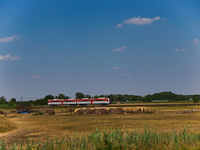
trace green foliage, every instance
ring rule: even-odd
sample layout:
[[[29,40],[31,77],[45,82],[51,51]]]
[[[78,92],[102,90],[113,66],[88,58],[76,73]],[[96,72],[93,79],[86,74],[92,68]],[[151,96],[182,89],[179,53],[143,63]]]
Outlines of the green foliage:
[[[86,96],[82,93],[80,92],[76,92],[78,93],[75,93],[76,99],[81,99],[85,97]]]
[[[112,101],[119,101],[126,102],[127,100],[130,101],[142,101],[142,97],[141,96],[131,95],[125,95],[115,94],[111,94],[106,96],[108,98]]]
[[[32,105],[47,105],[48,101],[48,100],[53,99],[68,99],[71,97],[67,96],[63,95],[65,94],[59,94],[59,95],[54,97],[53,95],[48,95],[41,99],[38,99],[34,101],[29,101],[29,102],[34,104]]]
[[[98,96],[100,97],[105,97],[107,96],[102,94],[100,95]]]
[[[96,99],[100,97],[97,95],[95,95],[94,98],[96,98]]]
[[[9,106],[12,107],[16,104],[16,98],[11,98],[9,102],[8,103]]]
[[[198,103],[199,102],[199,98],[198,100],[197,98],[193,100],[194,103]]]
[[[180,102],[187,101],[190,99],[193,99],[193,102],[196,103],[200,100],[200,95],[180,95],[170,92],[162,92],[158,93],[155,93],[151,95],[151,94],[144,96],[131,95],[125,94],[126,95],[120,94],[101,95],[95,95],[94,98],[104,97],[109,98],[111,102],[114,102],[121,101],[121,103],[132,102],[152,102],[152,100],[168,100],[169,102],[178,101]],[[47,105],[49,99],[69,99],[70,97],[63,94],[59,94],[58,96],[48,95],[43,98],[35,100],[35,101],[31,100],[27,101],[32,105]],[[13,98],[8,102],[7,102],[5,97],[1,95],[0,100],[1,107],[4,105],[12,107],[17,103],[15,98]],[[92,96],[88,95],[89,94],[85,95],[84,94],[80,92],[76,92],[78,93],[75,93],[76,99],[88,98],[92,98]]]
[[[54,99],[54,96],[52,95],[47,95],[45,98],[41,99],[39,99],[33,102],[34,105],[47,105],[49,99]]]
[[[147,95],[143,97],[143,101],[147,102],[151,102],[153,99],[152,95]]]
[[[111,94],[109,95],[95,95],[94,98],[104,97],[109,98],[112,102],[121,101],[122,103],[126,103],[127,101],[132,102],[142,102],[140,101],[146,102],[150,102],[153,100],[160,100],[177,101],[185,101],[190,99],[191,98],[196,99],[200,99],[200,95],[178,95],[171,92],[162,92],[158,93],[155,93],[151,95],[150,94],[143,97],[142,96],[132,95]],[[45,98],[34,101],[33,102],[34,105],[47,105],[48,100],[51,99],[55,99],[53,98],[60,99],[67,99],[70,97],[63,95],[65,94],[60,94],[57,96],[47,95]],[[78,92],[75,94],[76,98],[76,99],[89,98],[90,98],[93,96],[87,95],[82,94],[84,93]]]
[[[37,112],[32,115],[44,115],[44,113],[42,112]]]
[[[60,94],[54,98],[59,99],[69,99],[69,96],[65,96],[64,94]]]
[[[14,102],[10,101],[8,102],[8,106],[12,107],[16,104]]]
[[[17,103],[16,102],[16,98],[11,98],[9,102]]]
[[[53,150],[62,149],[66,150],[70,149],[85,150],[89,149],[104,150],[121,150],[144,149],[160,149],[165,150],[172,149],[170,150],[185,149],[200,149],[200,134],[194,134],[190,132],[190,127],[186,128],[181,132],[172,132],[169,134],[164,134],[152,131],[150,128],[145,126],[143,133],[138,133],[136,130],[133,132],[122,130],[116,129],[118,130],[105,130],[101,132],[97,129],[88,135],[80,136],[78,134],[74,137],[67,137],[60,140],[56,138],[52,139],[47,138],[46,141],[41,142],[41,141],[28,140],[15,143],[9,145],[9,144],[4,141],[0,141],[0,148],[3,150],[10,150],[25,149],[29,150],[33,149],[40,150],[38,149],[49,150]]]
[[[85,94],[85,98],[91,98],[91,96],[87,94],[86,96]]]
[[[5,97],[3,96],[1,96],[0,99],[0,104],[6,104],[7,102]]]
[[[192,95],[180,95],[170,92],[161,92],[159,93],[155,93],[151,95],[147,95],[142,98],[143,101],[146,102],[151,102],[153,100],[161,100],[176,101],[185,101],[190,99],[188,98],[199,97],[200,99],[200,95],[197,96],[196,94],[196,96]]]

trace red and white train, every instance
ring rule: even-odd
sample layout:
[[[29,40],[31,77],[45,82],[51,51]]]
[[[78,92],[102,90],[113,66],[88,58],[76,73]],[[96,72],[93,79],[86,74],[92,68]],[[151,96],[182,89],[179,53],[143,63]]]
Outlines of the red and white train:
[[[84,99],[56,99],[48,100],[48,105],[56,106],[57,105],[97,105],[95,104],[100,105],[106,105],[110,104],[110,102],[109,98],[89,98],[91,99],[87,98],[82,98]]]

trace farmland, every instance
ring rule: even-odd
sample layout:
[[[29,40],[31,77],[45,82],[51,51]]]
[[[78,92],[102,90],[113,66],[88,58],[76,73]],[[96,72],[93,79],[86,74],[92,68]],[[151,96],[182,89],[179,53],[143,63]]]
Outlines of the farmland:
[[[200,133],[200,126],[199,128],[200,120],[200,105],[188,106],[173,106],[171,107],[167,106],[152,106],[148,108],[155,113],[149,113],[139,114],[135,113],[121,114],[113,114],[91,115],[93,114],[85,115],[78,115],[72,114],[68,112],[69,107],[54,107],[56,114],[54,115],[46,115],[42,113],[40,115],[37,111],[43,112],[46,108],[35,107],[33,109],[35,112],[31,114],[23,114],[9,113],[15,110],[11,109],[2,109],[0,110],[6,112],[6,114],[0,116],[1,123],[0,124],[0,140],[6,140],[7,144],[19,143],[23,140],[38,140],[42,142],[45,142],[47,138],[51,139],[55,139],[61,140],[67,137],[74,138],[78,135],[82,137],[87,134],[90,134],[98,129],[100,132],[113,130],[113,132],[116,130],[133,132],[137,131],[138,134],[143,134],[144,132],[145,126],[150,128],[151,132],[155,132],[162,135],[167,135],[172,132],[175,133],[183,132],[184,128],[187,128],[191,134],[196,134]],[[197,108],[197,111],[190,111]]]

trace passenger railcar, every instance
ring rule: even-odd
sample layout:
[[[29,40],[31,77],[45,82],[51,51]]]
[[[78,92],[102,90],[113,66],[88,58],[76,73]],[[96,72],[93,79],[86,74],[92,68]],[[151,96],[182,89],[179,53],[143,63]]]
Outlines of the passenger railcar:
[[[109,98],[90,98],[92,99],[86,98],[82,98],[84,99],[56,99],[48,100],[48,105],[56,106],[57,105],[97,105],[95,104],[100,105],[106,105],[110,104],[110,102]]]

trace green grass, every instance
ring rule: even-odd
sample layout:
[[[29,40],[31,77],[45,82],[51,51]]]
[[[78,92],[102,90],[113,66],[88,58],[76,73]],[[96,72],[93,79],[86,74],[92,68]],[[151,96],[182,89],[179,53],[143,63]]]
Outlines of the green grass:
[[[0,104],[0,109],[16,109],[16,104],[15,104],[12,106],[11,106],[8,104]]]
[[[122,130],[116,129],[118,130],[105,130],[101,132],[97,129],[93,132],[89,134],[83,136],[79,136],[78,134],[74,137],[66,137],[60,140],[56,139],[57,138],[51,139],[45,139],[47,140],[42,142],[40,141],[30,140],[24,141],[26,140],[19,141],[17,144],[9,145],[4,141],[0,141],[0,150],[17,150],[21,149],[32,150],[41,150],[39,149],[46,150],[66,150],[70,149],[72,150],[76,149],[85,150],[91,149],[98,150],[128,150],[137,149],[141,150],[146,149],[155,149],[153,150],[162,149],[160,150],[169,149],[173,150],[182,149],[200,149],[200,134],[194,134],[190,133],[190,127],[186,128],[181,132],[177,133],[172,131],[171,133],[167,134],[163,134],[155,132],[145,126],[144,133],[138,133],[136,129],[134,132],[130,132],[127,130],[122,129]]]

